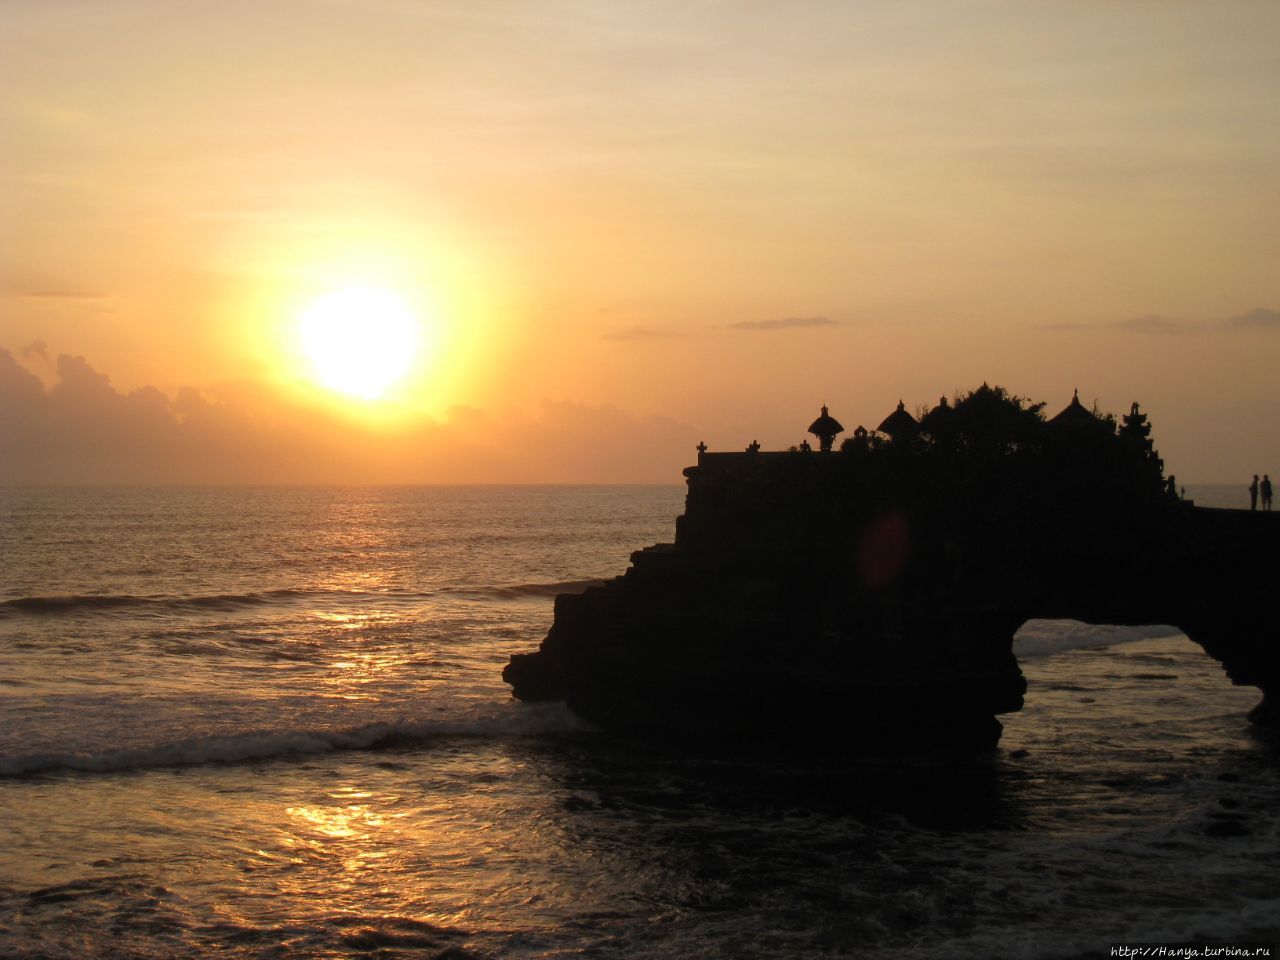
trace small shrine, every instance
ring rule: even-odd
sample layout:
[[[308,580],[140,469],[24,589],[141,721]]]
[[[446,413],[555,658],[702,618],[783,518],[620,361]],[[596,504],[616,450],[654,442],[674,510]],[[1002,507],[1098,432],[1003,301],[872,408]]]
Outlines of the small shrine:
[[[808,427],[808,432],[818,438],[820,451],[829,452],[832,448],[835,437],[845,429],[839,422],[829,415],[828,407],[823,404],[819,417]]]

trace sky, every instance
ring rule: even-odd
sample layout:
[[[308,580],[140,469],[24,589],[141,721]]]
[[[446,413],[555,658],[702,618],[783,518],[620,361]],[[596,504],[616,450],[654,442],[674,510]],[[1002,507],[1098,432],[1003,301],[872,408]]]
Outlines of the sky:
[[[1280,469],[1280,11],[1274,0],[858,0],[841,3],[333,0],[185,4],[154,0],[0,0],[0,483],[678,482],[699,441],[724,450],[795,445],[824,402],[846,426],[874,426],[902,400],[913,410],[987,381],[1059,410],[1073,395],[1115,413],[1140,400],[1168,469],[1185,482],[1236,482]],[[360,397],[326,383],[300,324],[325,299],[352,289],[393,297],[413,323],[413,346],[395,346],[375,315],[351,316],[341,339],[323,345],[341,366],[359,352],[404,372]]]

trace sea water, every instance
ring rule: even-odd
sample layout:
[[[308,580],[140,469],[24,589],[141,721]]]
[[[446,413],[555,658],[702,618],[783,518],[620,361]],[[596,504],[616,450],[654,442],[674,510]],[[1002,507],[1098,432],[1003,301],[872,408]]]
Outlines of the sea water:
[[[807,957],[1104,957],[1115,941],[1274,939],[1280,916],[1280,745],[1245,722],[1258,691],[1232,686],[1216,663],[1173,629],[1030,622],[1014,643],[1030,685],[1025,710],[1005,718],[1005,737],[993,755],[892,760],[794,753],[715,755],[624,742],[583,725],[561,706],[512,702],[499,674],[510,653],[535,649],[552,620],[552,597],[622,573],[632,550],[672,538],[684,491],[678,487],[47,489],[0,490],[0,955],[6,958],[311,957]],[[1236,489],[1188,491],[1202,503],[1232,506],[1247,495]]]

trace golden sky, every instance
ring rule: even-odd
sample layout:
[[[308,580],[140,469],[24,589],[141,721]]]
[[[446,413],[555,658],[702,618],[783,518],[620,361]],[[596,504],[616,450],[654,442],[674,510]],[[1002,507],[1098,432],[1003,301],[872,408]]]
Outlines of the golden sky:
[[[677,481],[699,438],[718,449],[795,444],[822,402],[849,427],[989,381],[1060,409],[1074,390],[1112,412],[1142,400],[1169,468],[1185,482],[1236,481],[1280,466],[1280,5],[1271,0],[870,0],[837,3],[334,0],[195,4],[137,0],[0,2],[0,341],[0,440],[9,450],[1,480]],[[317,384],[298,338],[298,318],[322,298],[353,286],[392,293],[421,327],[409,370],[379,401],[354,400]]]

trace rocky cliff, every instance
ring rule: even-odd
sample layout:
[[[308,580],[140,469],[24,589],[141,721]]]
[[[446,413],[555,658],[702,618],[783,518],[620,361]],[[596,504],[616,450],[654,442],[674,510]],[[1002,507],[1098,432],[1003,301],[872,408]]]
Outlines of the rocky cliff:
[[[985,385],[951,404],[943,403],[918,421],[900,409],[875,434],[861,429],[837,451],[702,453],[689,469],[686,511],[677,521],[675,542],[637,552],[626,574],[582,594],[557,597],[553,627],[537,652],[514,655],[503,676],[523,700],[563,700],[579,715],[607,729],[654,736],[788,736],[808,730],[862,745],[993,744],[1000,735],[996,715],[1021,709],[1026,684],[1011,649],[1013,634],[1031,617],[1069,617],[1095,623],[1174,623],[1224,665],[1233,682],[1260,686],[1265,697],[1251,719],[1280,726],[1275,704],[1265,696],[1280,680],[1274,633],[1274,559],[1280,543],[1280,520],[1271,515],[1196,509],[1172,495],[1136,404],[1122,423],[1074,404],[1050,421],[1037,406]]]

